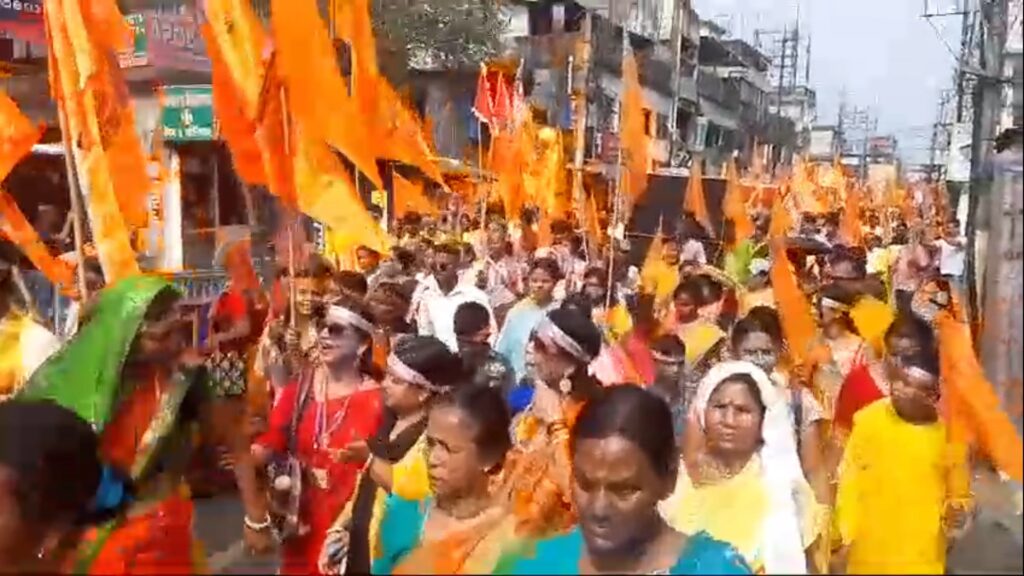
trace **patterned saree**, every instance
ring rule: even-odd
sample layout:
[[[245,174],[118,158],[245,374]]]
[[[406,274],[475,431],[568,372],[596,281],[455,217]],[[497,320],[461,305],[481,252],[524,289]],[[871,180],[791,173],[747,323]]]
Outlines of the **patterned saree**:
[[[91,319],[64,349],[44,363],[19,396],[31,399],[50,399],[80,414],[100,433],[102,459],[128,475],[134,484],[135,500],[125,515],[88,531],[70,570],[76,573],[115,574],[195,573],[200,571],[193,546],[192,529],[193,507],[182,478],[191,445],[191,428],[184,425],[194,396],[194,375],[178,372],[169,378],[138,382],[125,381],[121,370],[146,316],[156,297],[174,288],[161,277],[147,276],[127,278],[100,293]]]

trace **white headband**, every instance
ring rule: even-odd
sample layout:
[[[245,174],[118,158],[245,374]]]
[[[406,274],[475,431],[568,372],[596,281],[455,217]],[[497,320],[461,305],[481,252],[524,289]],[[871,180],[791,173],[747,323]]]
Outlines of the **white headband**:
[[[906,374],[913,377],[923,379],[934,379],[938,378],[938,376],[929,372],[929,371],[919,367],[915,366],[908,366],[904,365],[903,369]]]
[[[562,330],[546,316],[545,316],[538,325],[535,332],[536,336],[547,343],[557,346],[577,359],[586,363],[590,363],[593,359],[579,344]]]
[[[847,312],[851,310],[851,307],[845,304],[830,298],[826,297],[821,297],[819,302],[821,306],[835,310],[843,312]]]
[[[373,324],[360,315],[343,306],[331,305],[328,309],[326,316],[326,320],[330,323],[339,325],[355,327],[371,335],[374,330]]]
[[[401,379],[412,384],[432,392],[437,393],[444,392],[448,387],[437,386],[419,372],[410,367],[399,359],[393,352],[387,359],[387,369]]]

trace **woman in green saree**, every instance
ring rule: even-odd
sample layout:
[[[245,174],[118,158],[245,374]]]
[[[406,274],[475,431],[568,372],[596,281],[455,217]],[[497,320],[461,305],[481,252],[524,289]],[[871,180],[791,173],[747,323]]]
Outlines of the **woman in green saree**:
[[[70,409],[90,423],[100,436],[100,458],[130,479],[134,488],[134,501],[125,514],[87,533],[70,569],[76,573],[109,574],[194,573],[201,569],[192,547],[192,505],[184,479],[195,427],[232,447],[240,493],[246,509],[245,541],[253,550],[266,550],[271,544],[265,497],[257,488],[257,476],[248,450],[248,437],[217,425],[204,381],[201,358],[188,348],[190,324],[181,317],[176,306],[181,296],[168,281],[156,276],[140,276],[124,279],[100,293],[89,321],[65,348],[45,363],[35,374],[18,396],[28,399],[50,399]]]

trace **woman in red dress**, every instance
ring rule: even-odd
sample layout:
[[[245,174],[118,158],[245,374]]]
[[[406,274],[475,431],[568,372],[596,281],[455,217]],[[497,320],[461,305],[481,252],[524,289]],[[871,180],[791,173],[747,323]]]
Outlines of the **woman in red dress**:
[[[352,496],[362,463],[341,460],[342,448],[351,443],[368,439],[376,432],[381,420],[383,404],[375,370],[370,362],[372,324],[364,307],[354,301],[328,306],[313,358],[301,372],[299,378],[284,389],[272,409],[268,431],[256,441],[252,451],[259,461],[268,463],[274,458],[285,458],[294,472],[290,475],[273,473],[275,500],[289,500],[294,505],[285,505],[287,515],[297,515],[296,522],[284,524],[294,529],[285,530],[280,574],[318,574],[318,557],[328,529]]]

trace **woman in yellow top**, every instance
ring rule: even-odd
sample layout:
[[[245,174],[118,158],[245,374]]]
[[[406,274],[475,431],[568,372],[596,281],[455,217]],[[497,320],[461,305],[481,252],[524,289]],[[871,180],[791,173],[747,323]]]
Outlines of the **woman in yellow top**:
[[[519,546],[515,518],[510,512],[501,477],[506,455],[511,447],[509,412],[500,393],[492,388],[470,386],[458,388],[440,397],[431,407],[425,436],[430,483],[433,496],[413,500],[396,497],[389,498],[382,518],[380,530],[380,555],[372,564],[372,574],[491,574],[502,557]]]
[[[713,537],[731,544],[740,552],[755,571],[767,573],[803,574],[809,572],[806,551],[819,536],[822,512],[803,474],[796,449],[793,426],[787,402],[765,372],[750,362],[732,361],[719,364],[710,370],[696,393],[687,429],[697,429],[702,440],[699,449],[685,453],[675,492],[659,506],[661,513],[673,528],[684,533],[707,532]]]
[[[409,500],[419,500],[431,494],[425,456],[427,407],[433,398],[452,389],[462,374],[461,361],[440,341],[430,336],[411,336],[397,342],[395,349],[388,358],[383,386],[384,400],[387,409],[377,436],[368,443],[358,442],[347,446],[344,455],[348,459],[367,462],[355,494],[327,534],[318,563],[323,574],[353,573],[364,574],[369,572],[372,562],[379,556],[378,535],[381,518],[389,494]]]
[[[923,350],[897,361],[888,360],[892,388],[890,398],[879,400],[857,412],[840,469],[835,520],[844,548],[836,557],[837,567],[850,574],[944,574],[948,537],[964,529],[970,506],[970,475],[965,446],[949,444],[946,428],[939,418],[937,406],[939,398],[938,360],[932,350]]]
[[[694,367],[724,338],[725,334],[717,325],[701,316],[700,311],[703,304],[703,284],[695,277],[691,277],[678,284],[673,293],[673,301],[662,321],[662,332],[674,334],[685,343],[687,366]]]

